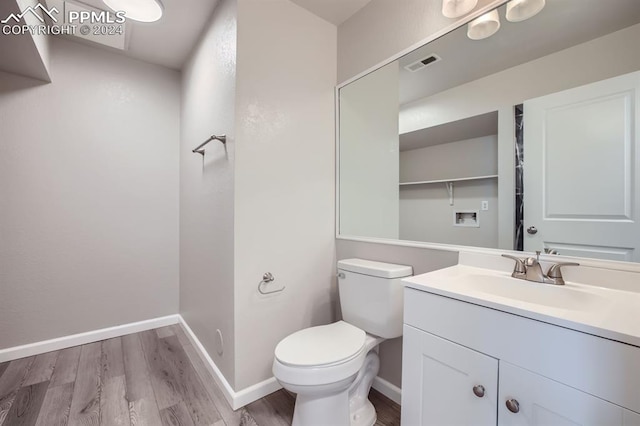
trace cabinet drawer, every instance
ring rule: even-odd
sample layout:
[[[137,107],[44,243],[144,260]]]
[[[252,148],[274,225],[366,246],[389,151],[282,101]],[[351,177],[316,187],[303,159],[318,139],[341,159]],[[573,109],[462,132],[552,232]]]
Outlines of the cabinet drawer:
[[[519,366],[634,411],[640,412],[640,348],[496,310],[413,289],[405,288],[405,323],[496,358]]]

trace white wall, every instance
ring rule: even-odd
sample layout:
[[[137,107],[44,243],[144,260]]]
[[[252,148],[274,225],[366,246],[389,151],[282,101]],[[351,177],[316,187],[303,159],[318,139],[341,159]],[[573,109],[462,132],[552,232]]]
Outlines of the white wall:
[[[180,312],[232,386],[234,381],[234,189],[235,131],[236,43],[236,0],[223,0],[217,6],[208,26],[182,73],[182,98],[180,167]],[[227,134],[226,149],[220,142],[214,141],[207,145],[204,158],[190,151],[213,134]],[[216,330],[221,330],[225,347],[218,343]]]
[[[335,294],[334,192],[335,172],[334,87],[336,83],[336,27],[286,0],[238,0],[238,49],[236,107],[235,254],[235,327],[236,389],[242,389],[272,376],[273,351],[279,341],[292,332],[313,325],[330,323],[334,318]],[[285,291],[274,296],[261,296],[256,290],[262,276],[268,270],[277,278],[268,288],[286,287]]]
[[[401,186],[400,195],[400,239],[493,248],[498,248],[498,178],[454,182],[454,206],[450,205],[448,192],[444,183]],[[400,174],[402,182],[437,180],[497,175],[497,136],[493,135],[400,152]],[[453,216],[455,211],[477,211],[480,227],[465,227],[453,226]],[[488,201],[489,210],[484,211],[480,208],[482,201]]]
[[[0,292],[0,349],[155,317],[178,313],[178,156],[180,88],[179,73],[61,39],[55,39],[52,44],[51,69],[54,83],[36,86],[35,81],[8,74],[0,74]]]
[[[356,81],[340,90],[340,207],[339,229],[341,234],[350,235],[397,239],[399,235],[399,141],[398,119],[399,109],[399,63],[394,62]]]

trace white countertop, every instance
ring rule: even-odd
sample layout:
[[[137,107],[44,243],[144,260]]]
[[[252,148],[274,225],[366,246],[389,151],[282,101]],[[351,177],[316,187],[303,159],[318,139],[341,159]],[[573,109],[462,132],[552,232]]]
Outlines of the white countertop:
[[[617,341],[640,347],[640,293],[612,288],[599,287],[592,284],[588,285],[568,281],[565,286],[537,283],[511,278],[511,271],[483,268],[466,264],[460,264],[455,266],[416,276],[406,278],[402,281],[407,287],[475,304]],[[504,261],[499,261],[500,266],[504,265]]]

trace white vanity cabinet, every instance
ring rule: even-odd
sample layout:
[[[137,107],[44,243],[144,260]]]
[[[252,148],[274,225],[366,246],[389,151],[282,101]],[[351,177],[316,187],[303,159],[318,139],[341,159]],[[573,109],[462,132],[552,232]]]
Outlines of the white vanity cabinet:
[[[454,299],[406,287],[403,363],[402,424],[406,426],[432,425],[437,426],[471,425],[530,426],[562,426],[566,425],[599,426],[640,426],[640,383],[637,379],[640,366],[640,348]]]

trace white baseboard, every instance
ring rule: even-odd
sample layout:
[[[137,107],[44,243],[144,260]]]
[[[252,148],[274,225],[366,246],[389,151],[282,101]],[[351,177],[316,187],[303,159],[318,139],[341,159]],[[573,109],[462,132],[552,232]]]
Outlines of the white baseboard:
[[[384,379],[378,376],[374,379],[372,387],[390,399],[398,404],[401,404],[401,389]]]
[[[282,387],[273,376],[266,380],[236,392],[231,386],[194,333],[183,318],[180,315],[180,322],[185,330],[188,337],[210,373],[222,391],[233,410],[236,410],[244,406],[276,391]]]
[[[103,340],[175,324],[179,323],[182,318],[178,315],[170,315],[168,316],[132,323],[86,332],[62,337],[34,343],[0,350],[0,363],[31,356]]]

